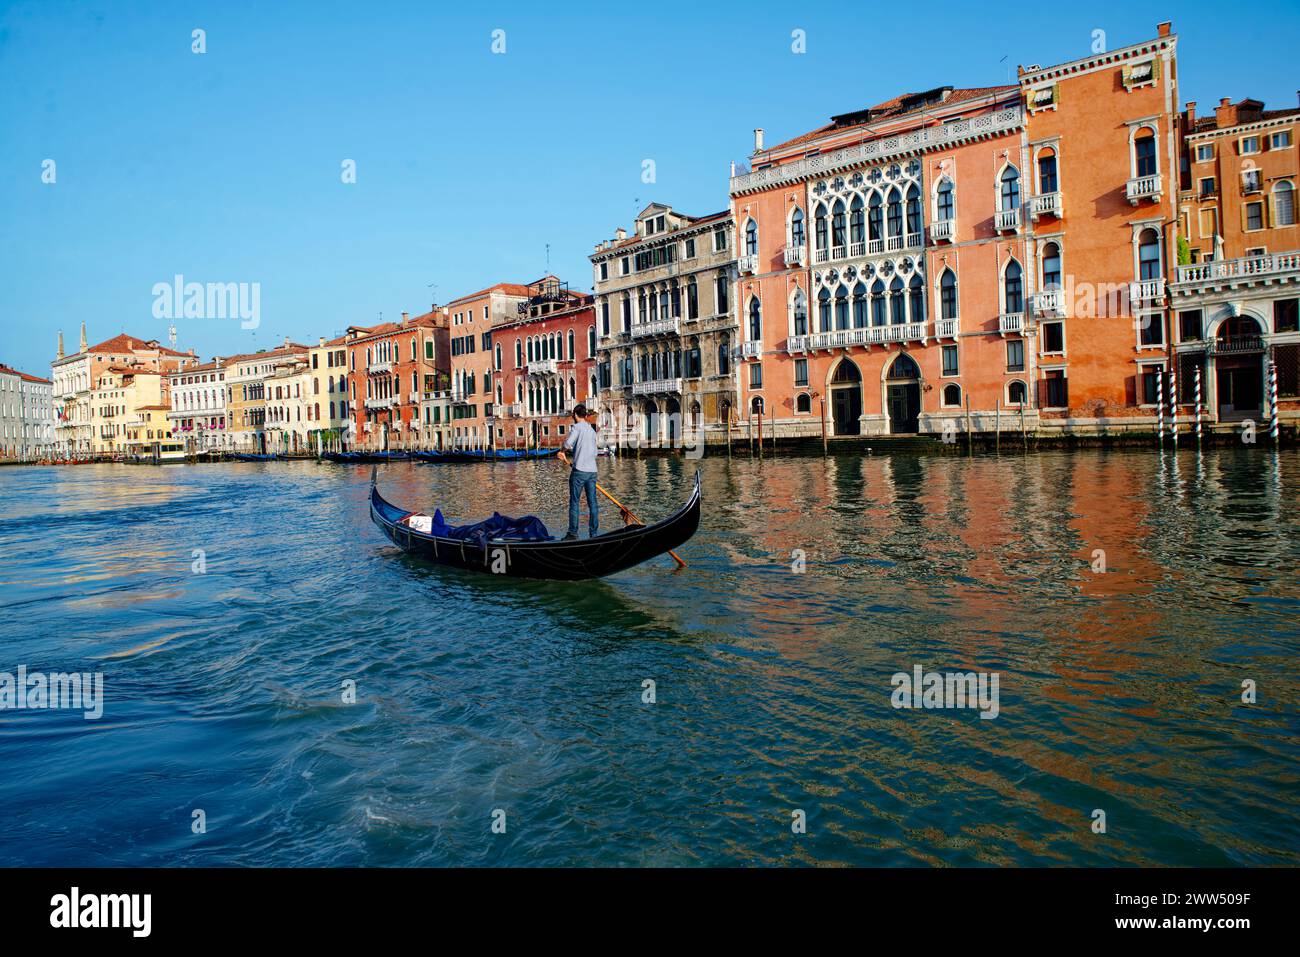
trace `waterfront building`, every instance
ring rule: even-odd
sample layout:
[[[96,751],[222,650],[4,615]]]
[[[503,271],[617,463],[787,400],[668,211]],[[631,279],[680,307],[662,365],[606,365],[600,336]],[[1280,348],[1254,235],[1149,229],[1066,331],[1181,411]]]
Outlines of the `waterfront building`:
[[[170,417],[170,406],[165,404],[141,406],[134,410],[134,414],[126,423],[121,449],[126,455],[147,458],[152,457],[156,458],[173,446],[183,449],[173,431],[175,420]]]
[[[169,374],[170,407],[167,414],[171,436],[181,443],[186,453],[191,455],[211,451],[228,451],[231,447],[231,439],[227,424],[226,360],[216,356],[211,362],[200,364],[188,369]]]
[[[501,282],[492,286],[454,300],[445,307],[449,317],[450,398],[452,421],[451,438],[454,445],[460,447],[484,447],[492,444],[492,434],[488,421],[494,418],[493,404],[496,388],[493,373],[492,330],[500,325],[516,321],[521,314],[520,309],[530,296],[529,285]]]
[[[0,364],[0,458],[19,458],[21,454],[23,423],[22,392],[20,375],[18,371]]]
[[[116,425],[120,430],[120,423],[97,422],[94,412],[97,408],[116,407],[121,403],[102,403],[95,394],[104,372],[111,366],[154,371],[162,374],[198,365],[194,352],[183,353],[162,345],[157,341],[121,334],[92,347],[87,345],[86,325],[82,322],[79,348],[75,354],[65,355],[62,332],[58,333],[57,355],[52,365],[52,392],[56,418],[55,443],[59,454],[71,457],[88,457],[103,440],[96,433],[96,426]]]
[[[1175,39],[1163,23],[1155,40],[1060,66],[1021,68],[1015,85],[965,89],[942,87],[900,96],[864,110],[834,116],[826,126],[769,148],[758,129],[749,169],[732,176],[731,196],[738,246],[739,385],[746,431],[782,435],[912,433],[951,434],[965,429],[1074,428],[1086,420],[1146,421],[1135,395],[1143,358],[1159,361],[1164,351],[1164,291],[1172,207],[1167,175],[1177,166],[1173,123]],[[1104,307],[1088,304],[1100,291]]]
[[[352,417],[353,444],[360,449],[377,450],[418,448],[421,444],[421,411],[424,393],[433,391],[447,376],[447,321],[445,311],[435,306],[430,312],[413,318],[405,311],[400,322],[379,324],[373,327],[350,326],[344,337],[348,355],[348,409]]]
[[[529,447],[554,447],[561,444],[571,423],[573,406],[591,403],[596,393],[596,323],[592,296],[568,290],[568,284],[551,275],[528,285],[528,295],[519,305],[517,319],[493,327],[489,347],[492,370],[492,384],[489,445],[504,448]]]
[[[278,365],[287,358],[307,355],[308,346],[291,342],[287,336],[280,347],[255,353],[238,355],[225,360],[227,391],[227,418],[232,450],[259,453],[276,450],[268,447],[266,431],[267,405],[266,380],[275,375]]]
[[[732,214],[728,211],[700,217],[682,214],[665,205],[652,202],[636,217],[632,235],[620,228],[613,239],[598,244],[592,256],[599,361],[597,375],[603,425],[619,443],[678,444],[685,431],[723,437],[734,414],[736,381],[732,358],[737,326],[732,289],[737,279],[737,256]]]
[[[310,428],[310,394],[312,379],[308,352],[285,355],[275,363],[273,370],[265,379],[265,431],[267,451],[282,454],[302,454],[308,450],[308,432]]]
[[[304,408],[308,421],[306,432],[307,447],[314,452],[342,450],[351,441],[348,437],[350,420],[348,398],[346,337],[340,336],[327,340],[323,336],[309,351],[309,366],[310,398]]]
[[[1300,124],[1300,109],[1266,110],[1260,100],[1243,99],[1234,104],[1225,97],[1210,116],[1197,117],[1195,103],[1189,101],[1181,118],[1183,175],[1179,196],[1179,253],[1172,290],[1173,319],[1171,330],[1177,362],[1175,369],[1181,414],[1192,414],[1198,370],[1202,381],[1203,417],[1208,421],[1235,423],[1248,419],[1258,421],[1270,415],[1269,362],[1275,367],[1279,418],[1300,419],[1300,233],[1296,221],[1296,190],[1300,182],[1296,137]]]
[[[18,371],[22,410],[22,434],[19,450],[20,458],[31,460],[52,451],[54,441],[55,418],[52,394],[52,384],[50,380]]]
[[[142,410],[169,406],[166,384],[170,381],[165,374],[155,369],[131,366],[111,365],[100,371],[92,392],[93,401],[90,418],[92,433],[91,454],[97,456],[114,456],[128,453],[132,444],[131,436],[139,432],[145,421]]]

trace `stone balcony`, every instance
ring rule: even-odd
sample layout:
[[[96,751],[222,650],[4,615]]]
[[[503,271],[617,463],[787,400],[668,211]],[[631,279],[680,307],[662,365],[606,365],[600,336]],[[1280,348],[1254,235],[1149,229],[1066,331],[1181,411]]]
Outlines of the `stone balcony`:
[[[932,243],[947,242],[953,242],[956,232],[956,221],[954,217],[946,220],[939,220],[930,224],[930,238]]]
[[[1031,301],[1033,312],[1038,318],[1066,318],[1066,297],[1063,290],[1050,290],[1037,293],[1032,296]]]
[[[959,318],[955,318],[945,319],[941,318],[934,321],[935,339],[943,339],[947,338],[956,339],[960,330],[960,323]]]
[[[908,250],[919,250],[923,248],[923,233],[910,233],[887,237],[880,239],[873,239],[817,249],[814,256],[815,262],[820,264]]]
[[[751,359],[761,357],[763,351],[762,342],[746,341],[735,347],[734,352],[734,357],[742,359]]]
[[[377,362],[368,364],[366,370],[368,374],[372,375],[391,374],[395,363],[389,361]]]
[[[1206,292],[1244,288],[1251,286],[1300,283],[1300,252],[1290,251],[1234,259],[1177,266],[1172,289],[1174,296],[1186,296]]]
[[[1021,225],[1021,212],[1018,206],[1012,209],[998,210],[995,214],[995,230],[999,232],[1018,232]]]
[[[552,375],[557,373],[559,369],[559,360],[552,358],[547,359],[532,360],[527,363],[528,375]]]
[[[649,380],[634,383],[632,387],[632,395],[680,394],[682,387],[682,381],[680,377],[663,379]]]
[[[677,317],[670,317],[665,319],[659,319],[641,323],[633,323],[631,327],[631,335],[633,339],[664,335],[676,336],[680,334],[681,319]]]
[[[1022,334],[1024,330],[1024,313],[1018,312],[1016,313],[1007,313],[999,315],[999,333],[1004,336],[1011,334]]]
[[[1158,278],[1149,280],[1134,282],[1130,284],[1130,303],[1135,307],[1155,307],[1162,306],[1165,301],[1165,278]]]
[[[784,248],[783,255],[784,263],[786,267],[802,267],[806,265],[807,255],[807,247],[803,244],[789,244]]]
[[[1050,216],[1061,219],[1063,209],[1062,198],[1059,190],[1034,196],[1031,202],[1031,220],[1037,222],[1042,216]]]
[[[738,269],[741,275],[752,275],[757,272],[758,262],[758,257],[755,253],[748,255],[743,255],[738,258]]]
[[[786,352],[792,354],[861,346],[882,345],[895,342],[924,341],[926,337],[926,323],[908,323],[896,325],[870,326],[788,337],[786,341]]]
[[[1126,197],[1131,204],[1136,206],[1145,201],[1158,202],[1162,195],[1162,177],[1158,174],[1138,177],[1126,181]]]

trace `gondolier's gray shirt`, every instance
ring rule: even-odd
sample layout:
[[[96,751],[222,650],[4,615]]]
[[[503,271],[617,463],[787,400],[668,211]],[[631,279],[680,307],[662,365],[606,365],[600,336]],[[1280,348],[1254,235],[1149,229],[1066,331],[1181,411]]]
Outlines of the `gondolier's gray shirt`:
[[[572,466],[573,470],[593,473],[597,472],[597,436],[592,426],[585,421],[579,421],[571,428],[563,446],[566,451],[572,451]]]

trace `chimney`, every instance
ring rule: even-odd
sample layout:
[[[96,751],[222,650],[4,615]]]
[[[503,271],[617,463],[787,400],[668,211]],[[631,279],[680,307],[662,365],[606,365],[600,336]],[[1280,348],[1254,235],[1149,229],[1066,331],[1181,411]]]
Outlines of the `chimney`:
[[[1157,31],[1159,37],[1167,37],[1171,35],[1172,31],[1172,25],[1171,21],[1158,22]]]
[[[1196,101],[1188,101],[1185,107],[1187,127],[1189,131],[1193,126],[1195,122]]]
[[[288,349],[290,345],[290,338],[287,336],[285,336],[283,342],[283,348]]]
[[[620,242],[626,240],[627,236],[627,232],[625,229],[620,227],[621,228],[616,229],[615,236],[615,240]]]
[[[754,152],[757,153],[762,152],[764,148],[764,131],[761,127],[754,130]]]
[[[324,336],[319,336],[318,347],[324,347],[326,341]]]
[[[1237,110],[1230,102],[1229,97],[1222,97],[1215,111],[1216,124],[1221,129],[1236,125],[1237,121]]]

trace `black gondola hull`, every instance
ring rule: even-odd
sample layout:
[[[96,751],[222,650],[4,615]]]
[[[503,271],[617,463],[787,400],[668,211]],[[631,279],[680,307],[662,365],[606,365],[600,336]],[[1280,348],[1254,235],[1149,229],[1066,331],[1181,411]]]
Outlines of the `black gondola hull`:
[[[648,526],[631,526],[590,539],[541,542],[487,542],[483,548],[472,542],[420,533],[399,522],[407,513],[383,499],[372,480],[370,511],[372,519],[395,545],[407,553],[432,562],[490,574],[548,580],[583,580],[615,574],[679,547],[693,536],[699,525],[701,504],[700,481],[697,473],[691,497],[680,510],[662,521]]]

